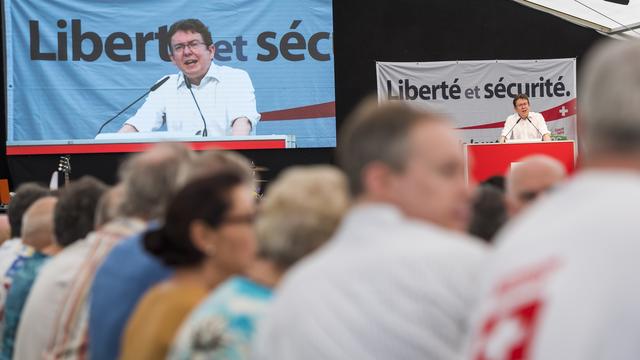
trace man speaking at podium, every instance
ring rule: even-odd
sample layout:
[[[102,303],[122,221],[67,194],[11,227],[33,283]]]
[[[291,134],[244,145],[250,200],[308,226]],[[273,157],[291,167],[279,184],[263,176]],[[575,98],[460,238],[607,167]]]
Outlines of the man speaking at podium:
[[[511,115],[507,118],[499,140],[500,143],[504,143],[508,140],[534,140],[551,141],[550,133],[543,116],[539,113],[529,111],[530,104],[528,96],[524,94],[519,94],[513,99],[513,103],[516,113]]]
[[[215,52],[210,30],[198,19],[185,19],[172,24],[168,32],[170,57],[181,73],[170,75],[166,82],[150,93],[145,102],[132,118],[127,120],[119,132],[148,132],[160,128],[166,121],[167,131],[187,133],[204,136],[249,135],[261,116],[257,112],[253,85],[247,73],[243,70],[217,65],[212,62]]]

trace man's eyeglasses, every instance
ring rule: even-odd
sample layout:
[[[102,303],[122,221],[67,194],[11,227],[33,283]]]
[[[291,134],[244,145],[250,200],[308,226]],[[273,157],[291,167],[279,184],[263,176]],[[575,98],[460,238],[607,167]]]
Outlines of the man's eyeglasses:
[[[172,48],[174,53],[182,53],[187,47],[192,51],[201,49],[203,45],[206,46],[205,42],[195,40],[188,43],[181,43],[173,45]]]

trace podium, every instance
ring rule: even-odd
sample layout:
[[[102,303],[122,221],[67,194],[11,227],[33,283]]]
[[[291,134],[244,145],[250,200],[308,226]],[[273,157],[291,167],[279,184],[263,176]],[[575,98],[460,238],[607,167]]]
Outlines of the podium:
[[[101,134],[94,139],[31,141],[20,141],[7,144],[7,155],[65,154],[117,153],[141,152],[161,141],[181,142],[195,150],[224,149],[230,150],[253,149],[276,149],[295,148],[295,135],[266,135],[242,136],[205,137],[174,133],[162,134],[162,132],[154,132],[152,133],[111,133]]]
[[[567,141],[503,143],[473,144],[464,144],[465,172],[466,178],[468,183],[476,183],[481,182],[493,176],[506,176],[512,165],[513,164],[530,155],[541,154],[549,156],[558,160],[564,165],[568,173],[572,173],[575,169],[577,152],[574,141],[571,140]]]

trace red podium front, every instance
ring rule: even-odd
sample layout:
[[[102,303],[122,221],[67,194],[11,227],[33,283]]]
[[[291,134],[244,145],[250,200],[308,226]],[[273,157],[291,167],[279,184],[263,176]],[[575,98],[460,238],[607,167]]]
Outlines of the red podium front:
[[[575,141],[554,141],[548,142],[507,143],[505,144],[491,143],[487,144],[464,144],[465,166],[468,182],[481,182],[492,176],[500,175],[502,176],[506,175],[512,164],[519,161],[526,156],[537,154],[542,154],[547,155],[556,159],[563,163],[569,174],[575,170],[576,156]]]

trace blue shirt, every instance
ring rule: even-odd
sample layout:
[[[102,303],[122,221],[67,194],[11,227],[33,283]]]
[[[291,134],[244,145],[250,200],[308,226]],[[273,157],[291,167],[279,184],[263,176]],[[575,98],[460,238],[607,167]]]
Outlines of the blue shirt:
[[[243,277],[234,277],[222,284],[199,305],[189,316],[183,324],[176,337],[168,359],[174,360],[205,359],[218,359],[235,360],[248,359],[251,342],[256,329],[257,323],[265,311],[272,297],[272,290]]]
[[[89,358],[93,360],[112,360],[118,358],[122,334],[126,324],[137,303],[148,289],[167,278],[171,275],[171,270],[146,251],[143,246],[143,233],[125,239],[113,248],[97,272],[91,290],[89,313]]]
[[[43,253],[35,252],[32,256],[24,258],[20,267],[14,270],[12,284],[9,291],[5,305],[5,313],[4,317],[5,325],[2,335],[2,351],[0,359],[12,359],[16,335],[23,307],[30,292],[33,284],[40,269],[45,262],[49,257]]]

